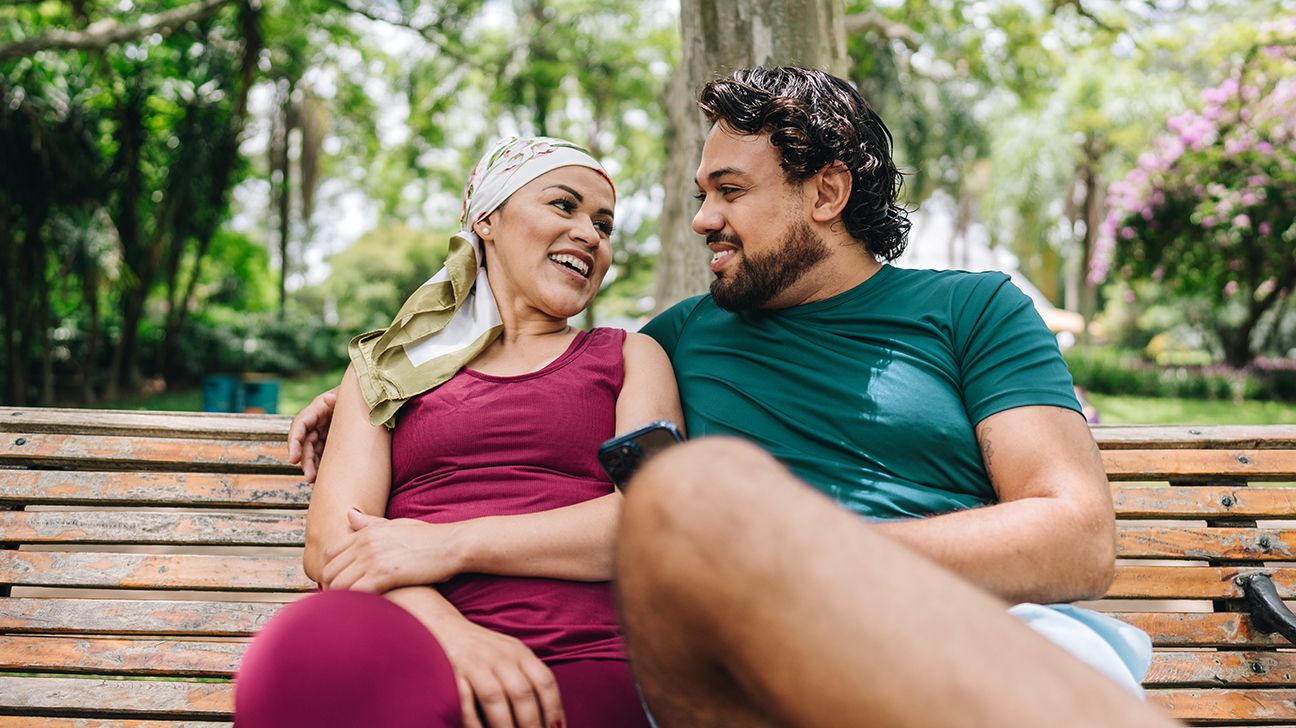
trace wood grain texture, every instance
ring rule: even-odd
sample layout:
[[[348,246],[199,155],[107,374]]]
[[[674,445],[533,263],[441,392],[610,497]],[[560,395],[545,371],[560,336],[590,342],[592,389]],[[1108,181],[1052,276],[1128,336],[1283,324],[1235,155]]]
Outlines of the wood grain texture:
[[[149,639],[90,638],[0,635],[0,670],[31,672],[56,671],[111,675],[190,677],[232,677],[245,648],[245,643]]]
[[[1231,518],[1296,518],[1296,487],[1199,486],[1149,487],[1145,486],[1115,486],[1111,489],[1118,518],[1155,519],[1222,517]]]
[[[48,511],[0,512],[0,543],[21,544],[110,544],[169,544],[243,546],[300,546],[304,545],[305,525],[303,515],[258,513],[220,514],[160,512]]]
[[[291,418],[287,416],[215,413],[104,410],[62,408],[16,408],[0,407],[0,432],[33,432],[61,434],[199,438],[286,441]]]
[[[12,470],[0,474],[0,502],[43,505],[148,506],[307,508],[312,487],[297,475],[215,474],[134,472],[128,473]]]
[[[1250,481],[1296,481],[1296,450],[1196,450],[1150,449],[1146,450],[1103,450],[1102,457],[1109,479],[1115,481],[1176,479],[1193,477],[1234,478]]]
[[[1296,449],[1296,425],[1283,425],[1165,426],[1160,425],[1110,426],[1098,425],[1090,428],[1101,449]]]
[[[1159,559],[1289,561],[1296,560],[1296,530],[1265,528],[1246,528],[1178,526],[1141,526],[1121,525],[1117,530],[1117,558],[1152,558]]]
[[[1282,721],[1296,721],[1296,690],[1283,688],[1269,689],[1228,689],[1172,688],[1146,691],[1146,699],[1149,704],[1162,708],[1175,718],[1193,723],[1211,722],[1216,723],[1226,722],[1235,725],[1275,723]]]
[[[1205,687],[1244,686],[1296,687],[1296,653],[1268,651],[1264,652],[1250,651],[1245,652],[1225,651],[1221,652],[1159,652],[1154,654],[1152,663],[1144,680],[1145,687],[1196,686]]]
[[[0,598],[0,632],[15,634],[166,635],[248,637],[257,631],[283,606],[277,603],[225,601],[101,599],[49,598],[12,598]]]
[[[151,438],[145,437],[9,432],[0,434],[0,464],[24,467],[89,469],[98,470],[147,470],[180,472],[261,473],[298,474],[299,469],[287,461],[287,442],[245,441],[210,439]]]
[[[1106,598],[1139,599],[1209,599],[1242,598],[1243,590],[1235,581],[1237,577],[1258,573],[1269,574],[1283,600],[1296,598],[1296,568],[1178,566],[1122,565],[1117,565],[1115,579],[1107,594]]]
[[[303,592],[316,588],[303,572],[300,558],[276,557],[94,553],[0,551],[0,584],[86,588],[158,589],[169,590]]]
[[[1116,612],[1111,615],[1145,631],[1151,636],[1154,646],[1166,648],[1205,647],[1289,647],[1290,643],[1280,635],[1263,633],[1253,628],[1249,615],[1233,612]]]
[[[61,715],[89,717],[123,715],[139,718],[163,717],[228,720],[232,717],[233,695],[232,683],[87,679],[59,677],[24,677],[0,675],[0,710],[15,712],[20,711],[55,716]]]

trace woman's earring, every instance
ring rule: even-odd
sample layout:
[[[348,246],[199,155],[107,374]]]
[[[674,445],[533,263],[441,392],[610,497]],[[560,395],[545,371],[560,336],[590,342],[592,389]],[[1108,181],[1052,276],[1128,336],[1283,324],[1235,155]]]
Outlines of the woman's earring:
[[[483,226],[481,229],[481,234],[486,235],[490,234],[490,230],[489,226]]]

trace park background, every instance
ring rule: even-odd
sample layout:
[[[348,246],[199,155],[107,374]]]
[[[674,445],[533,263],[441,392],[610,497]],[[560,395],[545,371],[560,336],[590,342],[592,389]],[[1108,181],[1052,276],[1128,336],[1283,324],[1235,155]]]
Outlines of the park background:
[[[549,134],[574,139],[606,161],[620,192],[613,270],[584,324],[637,325],[654,312],[707,286],[706,250],[687,227],[694,210],[692,175],[705,126],[688,99],[703,81],[742,64],[795,63],[829,69],[854,81],[891,127],[916,224],[904,265],[1009,270],[1062,335],[1067,363],[1106,423],[1293,423],[1296,414],[1296,2],[1187,0],[914,1],[634,0],[2,0],[0,12],[0,404],[198,410],[203,378],[217,373],[273,375],[284,382],[279,410],[290,413],[338,380],[350,335],[386,324],[407,294],[436,270],[457,221],[465,173],[492,140],[506,134]]]

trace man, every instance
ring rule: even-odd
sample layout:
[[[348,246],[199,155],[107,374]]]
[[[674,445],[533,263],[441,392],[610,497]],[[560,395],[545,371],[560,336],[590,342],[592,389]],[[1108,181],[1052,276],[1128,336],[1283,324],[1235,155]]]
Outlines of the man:
[[[896,199],[902,178],[891,160],[891,134],[850,84],[816,70],[743,69],[704,87],[698,103],[713,123],[696,178],[701,205],[693,224],[713,253],[711,294],[683,301],[644,327],[673,358],[690,437],[722,435],[677,447],[653,460],[628,488],[618,555],[619,592],[635,672],[653,713],[663,725],[1156,725],[1169,723],[1129,695],[1146,665],[1146,637],[1089,612],[1035,606],[1101,596],[1113,578],[1114,522],[1105,473],[1054,342],[1028,301],[1003,275],[903,270],[882,264],[902,253],[909,224]],[[293,446],[308,444],[328,408],[318,403],[298,417]],[[1073,660],[1021,625],[1023,621],[1088,664]]]

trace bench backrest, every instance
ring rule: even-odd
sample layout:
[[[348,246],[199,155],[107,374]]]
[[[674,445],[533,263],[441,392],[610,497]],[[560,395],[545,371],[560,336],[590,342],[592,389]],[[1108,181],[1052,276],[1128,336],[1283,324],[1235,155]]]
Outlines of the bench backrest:
[[[1118,523],[1116,579],[1100,608],[1120,611],[1119,617],[1151,633],[1157,652],[1145,682],[1149,700],[1190,723],[1244,725],[1296,723],[1296,658],[1289,639],[1259,630],[1244,601],[1245,579],[1256,574],[1268,575],[1281,598],[1296,599],[1296,474],[1296,426],[1175,427],[1098,427],[1094,429],[1112,485]]]
[[[246,640],[285,602],[313,589],[299,566],[310,488],[286,460],[285,417],[0,408],[0,726],[77,726],[82,718],[97,726],[171,725],[230,720],[233,674]],[[1193,724],[1296,724],[1296,656],[1286,638],[1261,632],[1243,608],[1239,576],[1268,573],[1282,598],[1296,598],[1296,512],[1296,426],[1252,427],[1095,427],[1113,489],[1118,517],[1118,575],[1106,601],[1096,604],[1151,632],[1158,651],[1146,682],[1150,700]]]

